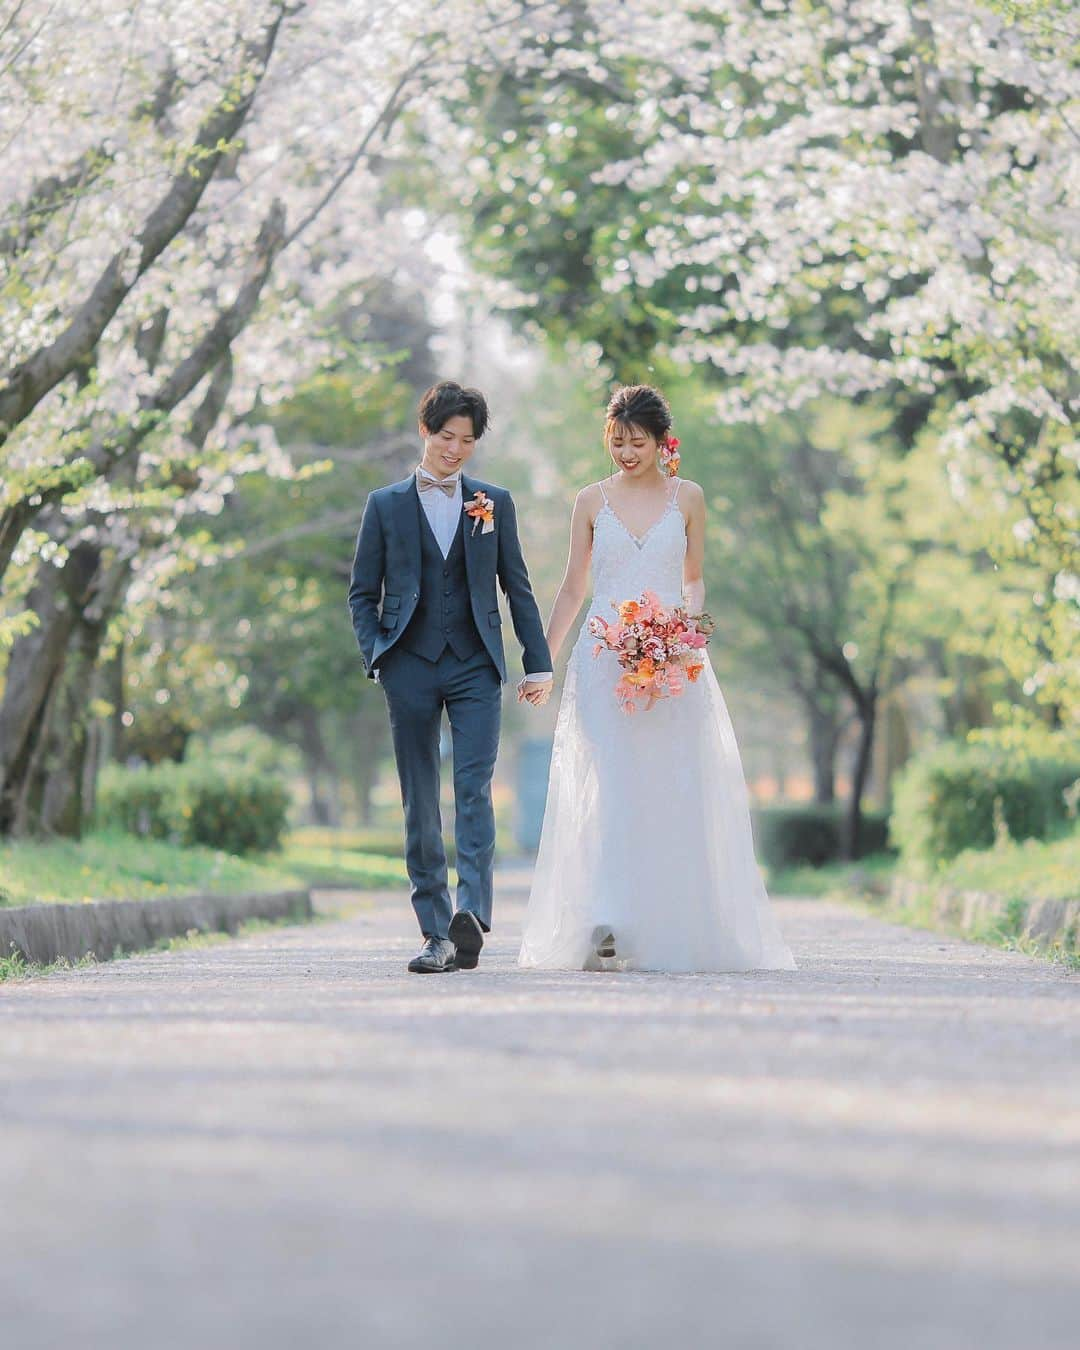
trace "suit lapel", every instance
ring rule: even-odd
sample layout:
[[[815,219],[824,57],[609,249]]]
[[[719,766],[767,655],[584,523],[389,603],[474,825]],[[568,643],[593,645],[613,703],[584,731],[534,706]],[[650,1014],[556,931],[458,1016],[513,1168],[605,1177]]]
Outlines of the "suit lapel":
[[[402,538],[408,548],[416,579],[419,580],[421,568],[420,506],[415,474],[395,485],[395,522]]]
[[[466,570],[471,587],[476,585],[481,579],[480,557],[475,550],[480,539],[479,528],[474,532],[474,519],[465,515],[464,508],[473,497],[477,489],[474,482],[462,474],[462,518],[463,540]]]

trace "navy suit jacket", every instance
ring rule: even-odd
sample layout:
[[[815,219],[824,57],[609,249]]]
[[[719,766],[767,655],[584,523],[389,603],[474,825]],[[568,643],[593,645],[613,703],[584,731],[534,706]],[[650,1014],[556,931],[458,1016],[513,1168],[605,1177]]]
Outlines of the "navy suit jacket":
[[[357,537],[348,598],[353,626],[368,676],[373,678],[380,659],[392,648],[412,618],[420,597],[421,547],[418,493],[414,473],[406,479],[369,493]],[[522,646],[525,673],[552,669],[550,653],[519,541],[514,503],[509,491],[462,474],[463,499],[466,503],[481,489],[494,503],[494,529],[487,534],[466,515],[463,538],[472,615],[482,640],[505,683],[507,676],[496,582],[507,598],[515,633]]]

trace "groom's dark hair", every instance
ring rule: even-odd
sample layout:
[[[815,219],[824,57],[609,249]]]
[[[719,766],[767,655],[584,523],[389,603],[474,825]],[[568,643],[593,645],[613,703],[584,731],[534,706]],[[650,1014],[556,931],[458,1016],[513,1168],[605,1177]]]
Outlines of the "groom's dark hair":
[[[478,389],[465,387],[453,381],[442,381],[429,388],[421,398],[418,408],[418,420],[430,433],[439,432],[451,417],[462,415],[470,417],[475,437],[480,440],[489,424],[489,413],[485,398]]]

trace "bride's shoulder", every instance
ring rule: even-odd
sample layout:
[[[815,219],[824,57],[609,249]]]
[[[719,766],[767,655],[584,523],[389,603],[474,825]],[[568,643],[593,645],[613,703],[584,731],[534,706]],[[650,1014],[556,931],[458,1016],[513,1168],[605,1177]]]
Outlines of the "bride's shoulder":
[[[704,503],[705,499],[704,491],[700,484],[692,480],[680,478],[677,493],[677,500],[684,510],[696,505]]]
[[[578,492],[575,502],[575,509],[579,508],[588,512],[590,520],[594,519],[596,514],[602,507],[605,499],[602,487],[598,481],[582,487]]]

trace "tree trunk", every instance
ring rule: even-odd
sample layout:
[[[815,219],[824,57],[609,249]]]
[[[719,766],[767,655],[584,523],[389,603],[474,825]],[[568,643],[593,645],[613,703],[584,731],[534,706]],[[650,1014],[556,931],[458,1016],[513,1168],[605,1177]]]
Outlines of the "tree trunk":
[[[811,704],[808,710],[810,750],[814,783],[814,802],[820,804],[831,804],[835,799],[835,763],[841,731],[840,721],[834,709],[824,707],[820,704]]]
[[[99,700],[109,705],[109,712],[90,718],[87,736],[87,751],[83,770],[82,793],[85,816],[91,818],[96,808],[96,789],[99,775],[104,766],[118,757],[122,730],[123,696],[123,648],[119,647],[111,660],[97,666],[91,691],[91,701]]]
[[[311,707],[302,710],[299,719],[301,746],[309,789],[312,824],[328,827],[338,823],[334,820],[331,801],[324,793],[324,784],[333,773],[322,735],[318,713]]]
[[[97,647],[92,628],[79,624],[64,669],[53,690],[25,780],[19,787],[19,807],[12,831],[18,836],[44,836],[56,834],[77,839],[81,837],[84,823],[84,772],[88,746],[88,719],[85,711],[89,701]]]
[[[364,750],[353,758],[351,776],[354,784],[360,819],[363,826],[371,826],[373,819],[373,792],[387,737],[387,729],[385,709],[377,707],[372,711],[370,703],[361,702],[362,710],[353,719],[354,744]]]
[[[22,835],[56,831],[78,835],[81,828],[82,786],[91,680],[105,630],[130,569],[129,557],[107,559],[103,546],[84,542],[76,545],[61,568],[43,562],[26,603],[39,617],[38,627],[15,644],[9,664],[0,711],[0,834]]]
[[[130,573],[130,558],[124,557],[101,563],[91,594],[77,615],[64,665],[52,685],[21,780],[9,783],[16,808],[11,831],[18,836],[60,835],[81,838],[87,811],[85,795],[92,693],[99,654],[110,620],[124,592]]]
[[[785,800],[787,795],[787,782],[789,767],[786,752],[786,744],[777,742],[771,748],[772,775],[775,781],[776,798],[781,801]]]
[[[874,738],[877,702],[877,690],[865,691],[856,706],[859,730],[850,794],[844,819],[841,841],[841,857],[850,862],[860,856],[861,843],[862,799],[871,764]]]
[[[7,669],[3,699],[0,703],[0,836],[12,831],[18,802],[47,708],[61,677],[81,605],[81,599],[93,581],[98,559],[97,550],[87,544],[74,547],[62,568],[42,562],[27,600],[27,607],[38,616],[38,625],[14,645]]]

